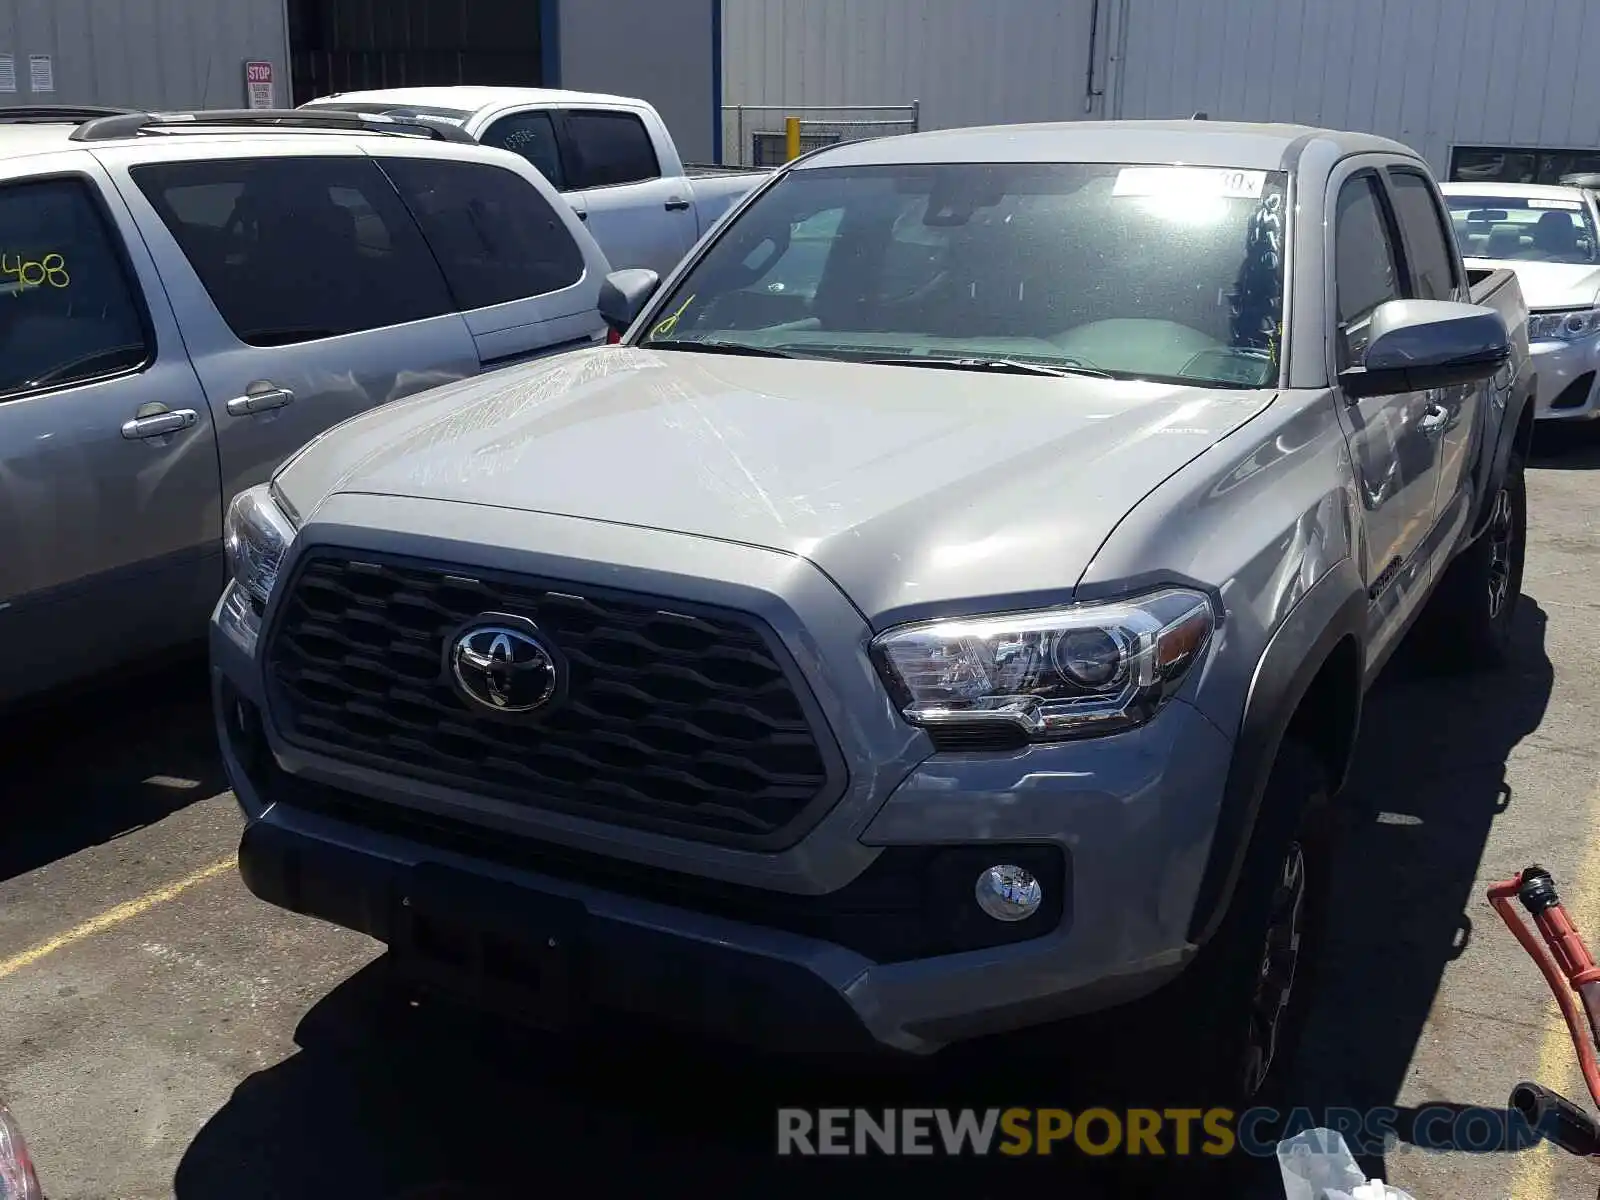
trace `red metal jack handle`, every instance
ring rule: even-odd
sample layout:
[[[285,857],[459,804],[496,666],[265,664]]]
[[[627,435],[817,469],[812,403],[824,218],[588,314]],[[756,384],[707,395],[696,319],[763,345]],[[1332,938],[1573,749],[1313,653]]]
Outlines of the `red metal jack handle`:
[[[1561,904],[1548,871],[1533,865],[1511,879],[1494,884],[1488,890],[1488,900],[1522,946],[1539,967],[1557,1001],[1570,1034],[1592,1100],[1600,1108],[1600,1066],[1596,1060],[1595,1043],[1600,1034],[1600,970]],[[1511,906],[1515,896],[1531,914],[1544,941],[1543,945]],[[1575,990],[1582,999],[1588,1020],[1587,1034],[1574,997]]]

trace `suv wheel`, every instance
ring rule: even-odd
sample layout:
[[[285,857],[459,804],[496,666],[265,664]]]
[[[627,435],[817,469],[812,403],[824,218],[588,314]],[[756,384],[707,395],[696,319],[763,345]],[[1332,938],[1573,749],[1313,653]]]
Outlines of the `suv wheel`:
[[[1526,485],[1522,456],[1514,452],[1505,477],[1492,502],[1490,518],[1484,533],[1450,565],[1421,621],[1432,660],[1442,668],[1462,670],[1503,667],[1510,657],[1514,619],[1522,584],[1527,532]]]

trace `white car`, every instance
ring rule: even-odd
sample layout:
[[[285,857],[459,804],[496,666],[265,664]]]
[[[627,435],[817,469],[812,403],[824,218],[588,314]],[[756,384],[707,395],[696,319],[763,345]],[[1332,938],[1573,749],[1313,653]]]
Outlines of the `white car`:
[[[1516,271],[1530,312],[1529,334],[1538,384],[1536,417],[1548,421],[1589,420],[1600,416],[1600,214],[1594,192],[1584,187],[1528,184],[1454,182],[1441,186],[1459,245],[1470,274],[1506,267]]]
[[[461,85],[348,92],[321,98],[302,106],[398,116],[420,116],[457,125],[482,144],[515,151],[539,169],[585,222],[614,269],[646,268],[664,278],[715,221],[771,172],[686,166],[665,123],[652,105],[641,99],[562,90]]]

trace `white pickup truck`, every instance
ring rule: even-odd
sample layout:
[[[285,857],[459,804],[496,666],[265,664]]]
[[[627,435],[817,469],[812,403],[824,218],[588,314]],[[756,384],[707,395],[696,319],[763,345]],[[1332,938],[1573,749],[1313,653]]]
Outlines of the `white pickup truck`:
[[[334,94],[302,105],[372,114],[430,118],[458,125],[481,143],[518,152],[544,174],[585,222],[614,268],[648,268],[664,277],[717,219],[764,178],[769,172],[684,165],[671,134],[656,109],[645,100],[575,91],[462,85],[387,89]]]

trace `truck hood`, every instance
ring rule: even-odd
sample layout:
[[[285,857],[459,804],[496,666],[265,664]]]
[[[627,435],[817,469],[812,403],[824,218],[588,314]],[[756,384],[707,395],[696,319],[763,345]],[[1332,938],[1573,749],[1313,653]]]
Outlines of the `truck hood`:
[[[907,619],[974,602],[1058,602],[1070,593],[1098,549],[1123,516],[1158,484],[1271,403],[1273,393],[1071,378],[1032,377],[808,360],[783,360],[603,347],[463,381],[373,410],[322,435],[282,468],[276,480],[283,497],[302,515],[335,492],[395,495],[557,514],[731,541],[804,556],[828,573],[870,619]]]
[[[1505,260],[1469,259],[1469,264],[1475,268],[1510,269],[1517,275],[1519,286],[1529,308],[1534,310],[1594,307],[1600,295],[1600,267],[1586,264],[1569,264]]]

